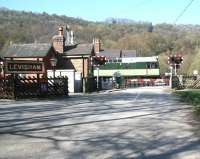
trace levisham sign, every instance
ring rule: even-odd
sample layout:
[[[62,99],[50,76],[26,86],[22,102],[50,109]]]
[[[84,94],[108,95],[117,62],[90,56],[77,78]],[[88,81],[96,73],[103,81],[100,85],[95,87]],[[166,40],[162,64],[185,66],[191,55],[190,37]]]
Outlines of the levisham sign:
[[[7,61],[6,64],[6,73],[11,73],[24,74],[22,73],[27,74],[33,74],[44,73],[44,66],[43,62],[29,61]]]

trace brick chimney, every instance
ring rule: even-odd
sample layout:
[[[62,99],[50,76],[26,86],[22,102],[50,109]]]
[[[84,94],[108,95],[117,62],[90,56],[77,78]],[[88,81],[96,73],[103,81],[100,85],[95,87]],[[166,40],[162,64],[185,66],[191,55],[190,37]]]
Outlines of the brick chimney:
[[[65,44],[65,39],[64,34],[63,27],[59,27],[58,34],[58,35],[53,36],[52,41],[53,46],[56,52],[57,51],[59,53],[63,53],[64,52]]]
[[[94,38],[93,41],[94,53],[97,54],[101,51],[101,46],[100,39],[96,38]]]

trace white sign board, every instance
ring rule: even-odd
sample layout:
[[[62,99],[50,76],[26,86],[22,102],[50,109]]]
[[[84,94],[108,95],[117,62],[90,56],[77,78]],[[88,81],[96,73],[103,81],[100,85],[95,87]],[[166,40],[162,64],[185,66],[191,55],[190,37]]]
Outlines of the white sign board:
[[[151,57],[130,57],[122,58],[122,63],[129,63],[144,62],[157,62],[158,60],[158,56],[153,56]]]
[[[194,76],[198,75],[198,70],[193,70],[193,75],[196,75]]]

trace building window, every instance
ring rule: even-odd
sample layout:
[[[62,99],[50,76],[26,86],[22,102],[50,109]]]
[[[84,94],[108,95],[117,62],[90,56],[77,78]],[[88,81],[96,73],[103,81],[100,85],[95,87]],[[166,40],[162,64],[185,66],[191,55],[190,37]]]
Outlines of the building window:
[[[158,68],[158,67],[157,63],[147,63],[147,69],[154,69]]]
[[[113,63],[117,63],[117,59],[113,59]]]
[[[119,60],[118,58],[118,63],[121,63],[122,61],[121,57]]]

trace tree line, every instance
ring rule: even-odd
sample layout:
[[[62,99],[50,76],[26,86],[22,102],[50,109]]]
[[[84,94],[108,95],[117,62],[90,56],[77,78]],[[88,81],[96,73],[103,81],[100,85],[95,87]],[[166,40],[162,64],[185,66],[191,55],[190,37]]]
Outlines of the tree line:
[[[200,56],[200,25],[181,25],[161,24],[153,25],[149,22],[136,22],[131,20],[110,18],[103,22],[94,22],[88,21],[78,18],[69,17],[62,15],[59,16],[55,14],[51,15],[44,12],[42,13],[38,13],[19,11],[9,10],[4,8],[0,10],[0,50],[5,47],[9,46],[10,42],[15,43],[24,43],[43,42],[50,43],[52,36],[56,34],[58,26],[64,26],[68,25],[75,31],[76,41],[84,43],[91,43],[94,37],[98,37],[101,39],[104,49],[131,49],[136,50],[138,56],[150,56],[154,55],[159,56],[160,61],[161,73],[169,72],[169,67],[167,63],[167,57],[171,54],[181,53],[184,57],[184,62],[181,67],[180,72],[182,74],[191,74],[194,69],[200,70],[200,63],[198,59]]]

